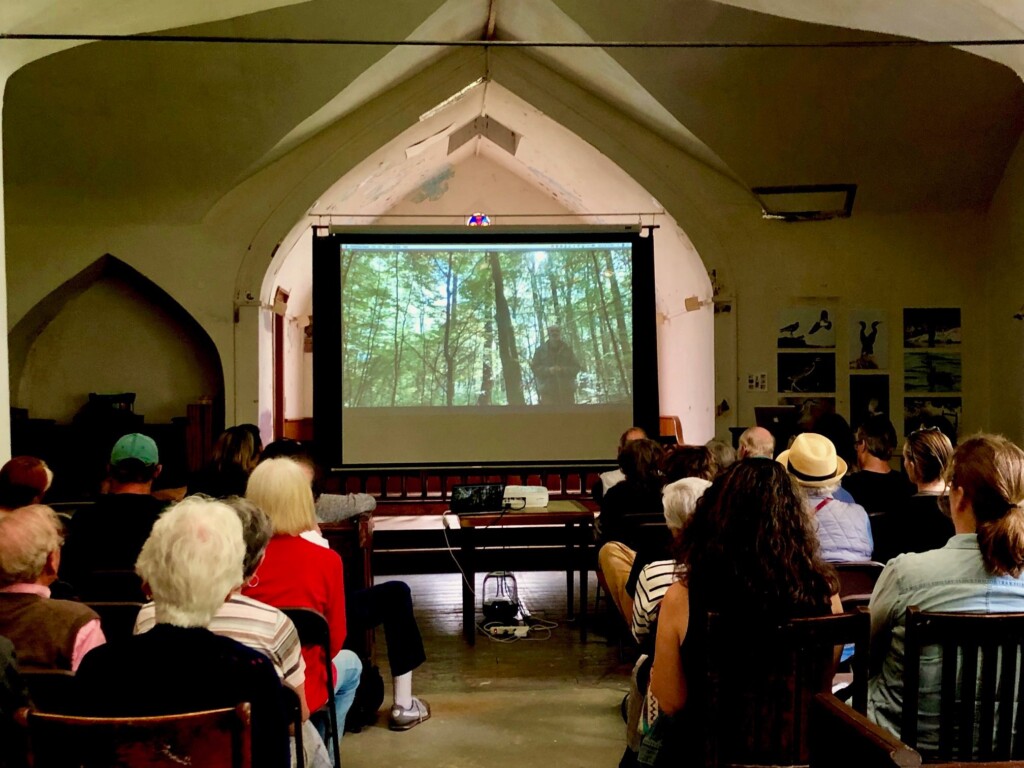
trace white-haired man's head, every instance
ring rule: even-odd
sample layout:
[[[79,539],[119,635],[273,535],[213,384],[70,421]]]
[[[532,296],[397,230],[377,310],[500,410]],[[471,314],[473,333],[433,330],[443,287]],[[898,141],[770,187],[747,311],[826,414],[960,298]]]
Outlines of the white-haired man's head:
[[[61,524],[53,510],[45,505],[30,505],[13,511],[0,513],[0,588],[22,583],[38,583],[46,585],[54,581],[59,563],[59,552],[63,541]]]
[[[751,427],[744,431],[739,438],[739,446],[738,455],[740,459],[753,457],[774,458],[775,438],[768,430],[761,427]]]
[[[136,570],[151,592],[155,605],[156,621],[183,627],[205,627],[230,594],[242,584],[245,549],[241,522],[235,510],[222,502],[194,495],[185,499],[163,514],[154,525],[137,561]]]
[[[700,498],[713,483],[703,478],[693,477],[687,477],[674,482],[664,487],[662,496],[664,514],[667,526],[674,535],[681,530],[689,516],[693,513]]]

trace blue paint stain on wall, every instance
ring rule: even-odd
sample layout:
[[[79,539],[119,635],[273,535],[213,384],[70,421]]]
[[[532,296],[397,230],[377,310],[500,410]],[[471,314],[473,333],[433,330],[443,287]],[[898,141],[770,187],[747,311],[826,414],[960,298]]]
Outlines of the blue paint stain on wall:
[[[455,173],[453,166],[447,165],[440,172],[423,183],[410,198],[413,203],[421,203],[427,201],[438,201],[448,190],[448,181],[454,177]]]

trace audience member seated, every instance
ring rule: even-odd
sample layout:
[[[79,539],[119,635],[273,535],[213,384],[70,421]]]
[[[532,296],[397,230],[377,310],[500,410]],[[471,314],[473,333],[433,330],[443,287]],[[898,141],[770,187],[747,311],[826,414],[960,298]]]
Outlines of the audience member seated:
[[[305,665],[297,632],[291,620],[281,610],[241,595],[239,586],[217,610],[207,628],[214,633],[231,638],[265,655],[271,660],[282,683],[295,690],[299,697],[303,712],[303,743],[306,765],[327,768],[332,764],[323,741],[308,719],[309,715],[305,697]],[[243,563],[243,583],[252,578],[263,557],[273,531],[269,518],[257,507],[246,499],[235,496],[222,500],[235,511],[241,523],[245,552]],[[135,625],[135,634],[143,634],[156,625],[156,604],[150,601],[140,609]]]
[[[635,589],[632,619],[632,632],[636,640],[642,643],[649,634],[656,620],[659,606],[667,590],[678,578],[678,563],[673,559],[653,561],[644,566],[639,575]],[[678,540],[686,521],[693,512],[699,499],[711,485],[711,481],[696,477],[688,477],[665,486],[663,493],[663,503],[665,520],[674,542]]]
[[[212,633],[207,627],[228,596],[232,595],[242,582],[245,549],[238,515],[229,506],[211,499],[190,496],[159,518],[137,561],[138,571],[153,596],[155,626],[143,634],[114,641],[87,654],[76,675],[76,703],[80,715],[98,717],[155,716],[228,707],[248,701],[252,708],[253,766],[289,766],[288,729],[289,721],[279,680],[272,661],[262,654],[230,638]]]
[[[845,461],[837,456],[833,444],[824,436],[813,433],[802,433],[795,438],[790,449],[779,454],[777,462],[784,466],[794,481],[806,494],[806,504],[809,517],[814,520],[823,559],[830,562],[857,561],[871,561],[873,550],[873,539],[868,515],[860,505],[843,501],[834,496],[847,470]]]
[[[18,456],[12,458],[0,468],[0,510],[11,510],[28,505],[41,503],[53,480],[53,473],[43,460],[29,456]]]
[[[729,444],[721,440],[713,439],[705,443],[705,447],[710,451],[719,472],[723,471],[733,464],[737,460],[738,456],[737,451]]]
[[[873,676],[869,682],[868,717],[896,735],[900,734],[903,698],[905,616],[908,606],[916,606],[925,611],[970,612],[1024,612],[1024,451],[1001,436],[979,435],[958,446],[946,475],[949,481],[949,502],[956,533],[941,549],[900,555],[889,562],[879,577],[871,599],[871,665]],[[938,699],[942,690],[941,656],[934,652],[921,655],[918,749],[926,757],[938,748]]]
[[[133,571],[140,552],[156,521],[164,510],[166,504],[151,495],[153,481],[159,476],[161,469],[156,443],[145,435],[134,433],[120,437],[110,453],[108,492],[100,495],[94,505],[80,509],[73,515],[68,527],[67,543],[61,564],[60,577],[77,590],[84,590],[92,584],[97,571]],[[127,587],[118,586],[115,592],[97,594],[89,588],[88,599],[133,600],[138,598],[135,586],[129,595]]]
[[[361,635],[366,631],[383,625],[386,639],[393,689],[390,725],[394,730],[407,730],[427,718],[419,716],[425,711],[429,717],[429,706],[412,696],[412,672],[426,661],[426,657],[421,635],[414,615],[411,591],[405,582],[393,580],[372,585],[366,588],[346,590],[346,617],[348,632],[347,646],[354,650],[360,646]],[[283,445],[291,459],[300,465],[315,490],[321,473],[319,467],[296,441],[277,441],[269,446],[266,452],[282,450],[274,446]],[[338,498],[335,508],[348,508],[365,505],[365,498],[375,504],[373,497],[366,494],[347,494]],[[302,533],[303,537],[321,546],[328,547],[328,542],[316,529]]]
[[[639,439],[627,443],[619,457],[619,463],[625,476],[624,481],[612,487],[602,499],[600,516],[595,525],[600,546],[598,561],[610,595],[621,615],[629,622],[632,615],[632,599],[627,592],[626,586],[640,543],[639,524],[655,515],[663,515],[661,496],[663,477],[660,466],[662,450],[659,444],[649,439]]]
[[[915,493],[915,488],[902,473],[892,471],[889,463],[897,444],[895,429],[890,421],[883,416],[872,416],[857,428],[855,448],[859,471],[846,476],[841,484],[869,514],[895,512],[903,508],[905,501]]]
[[[697,477],[710,481],[718,474],[721,468],[718,464],[714,454],[710,449],[704,446],[680,445],[671,448],[664,453],[661,463],[662,469],[662,476],[665,483],[671,483],[686,477]]]
[[[923,552],[943,547],[955,533],[953,523],[947,510],[940,509],[940,502],[946,502],[944,473],[953,455],[953,448],[948,438],[936,427],[914,431],[906,440],[903,451],[904,464],[909,479],[917,487],[917,493],[905,501],[901,509],[872,517],[872,526],[875,543],[875,559],[884,563],[899,554],[907,552]]]
[[[687,700],[704,701],[707,614],[713,612],[742,619],[751,632],[750,653],[757,653],[757,626],[797,617],[808,617],[842,611],[837,597],[838,581],[833,570],[819,558],[816,535],[805,512],[802,497],[781,465],[759,459],[742,459],[723,473],[703,495],[680,535],[678,560],[682,577],[669,588],[661,605],[650,688],[663,714],[655,721],[654,732],[645,736],[645,749],[662,740],[656,765],[685,765],[683,756],[699,758],[699,745],[703,744],[702,710],[687,707]]]
[[[273,458],[259,464],[249,478],[246,498],[266,513],[272,524],[274,533],[254,576],[243,585],[243,595],[276,607],[306,607],[323,614],[330,628],[331,655],[335,669],[335,706],[338,724],[344,723],[360,679],[362,664],[356,653],[342,649],[347,633],[343,564],[338,554],[303,538],[302,533],[316,530],[313,498],[307,476],[298,463],[286,458]],[[323,658],[321,648],[306,646],[302,650],[306,666],[305,694],[309,710],[314,713],[328,702],[326,664],[332,660]]]
[[[258,427],[252,424],[243,424],[228,428],[219,437],[213,449],[210,463],[189,479],[187,494],[201,493],[216,498],[225,498],[231,496],[244,496],[249,475],[259,462],[261,455],[262,443]]]
[[[85,654],[105,642],[98,615],[91,609],[80,603],[50,598],[49,586],[55,581],[61,557],[61,525],[56,515],[49,507],[34,505],[0,514],[0,635],[11,639],[23,668],[76,670]]]
[[[600,474],[598,482],[593,485],[592,494],[595,501],[600,502],[609,489],[625,480],[625,475],[622,470],[620,460],[623,450],[628,443],[647,438],[646,432],[640,427],[632,426],[620,435],[616,458],[621,467]]]
[[[26,729],[15,721],[15,713],[20,709],[29,705],[29,699],[26,687],[18,672],[13,645],[9,639],[0,636],[0,768],[25,768],[27,761]]]
[[[755,426],[747,429],[740,435],[739,441],[738,458],[741,459],[755,457],[774,459],[775,438],[767,429]]]
[[[322,523],[336,523],[362,513],[373,511],[376,507],[376,500],[372,495],[364,493],[331,494],[322,492],[323,484],[323,472],[300,441],[283,438],[270,443],[264,450],[262,456],[263,460],[282,457],[290,458],[298,462],[311,477],[311,485],[314,496],[316,519]]]

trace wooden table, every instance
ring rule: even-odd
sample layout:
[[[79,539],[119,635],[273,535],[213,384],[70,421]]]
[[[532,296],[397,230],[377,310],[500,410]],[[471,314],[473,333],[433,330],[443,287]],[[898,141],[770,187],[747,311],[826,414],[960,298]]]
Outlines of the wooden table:
[[[574,569],[579,571],[580,616],[579,621],[581,643],[585,642],[587,635],[586,623],[589,562],[589,548],[592,542],[593,512],[577,501],[552,501],[547,508],[529,508],[501,513],[465,515],[451,515],[458,518],[461,540],[460,565],[463,571],[462,594],[463,629],[465,640],[471,645],[475,644],[476,624],[475,580],[478,562],[482,553],[477,551],[477,533],[480,529],[517,526],[565,526],[567,612],[570,619],[574,618]]]

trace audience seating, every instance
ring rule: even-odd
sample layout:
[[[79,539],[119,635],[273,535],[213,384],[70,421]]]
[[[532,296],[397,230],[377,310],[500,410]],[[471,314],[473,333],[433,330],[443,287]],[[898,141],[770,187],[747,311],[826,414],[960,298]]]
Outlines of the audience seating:
[[[250,704],[243,703],[233,708],[166,716],[137,718],[100,718],[78,717],[27,711],[27,721],[34,768],[108,768],[115,765],[124,768],[180,768],[185,765],[195,768],[251,768],[251,727]]]
[[[919,753],[899,740],[895,735],[868,720],[864,715],[854,710],[830,694],[821,693],[816,696],[811,710],[810,768],[916,768],[923,763]]]
[[[905,641],[904,700],[901,739],[912,747],[917,747],[920,664],[923,648],[937,645],[941,650],[941,678],[939,744],[935,760],[1024,760],[1024,707],[1017,706],[1017,717],[1013,717],[1015,705],[1023,697],[1021,648],[1024,643],[1024,613],[937,613],[921,611],[913,606],[907,610]]]
[[[133,635],[135,623],[143,603],[126,601],[99,601],[86,603],[99,615],[103,633],[108,641],[119,638],[129,637]]]
[[[867,606],[875,584],[884,567],[882,563],[871,561],[864,562],[842,562],[832,563],[836,570],[840,581],[839,595],[844,607],[848,610],[858,606]]]
[[[294,740],[295,759],[293,768],[305,768],[305,760],[302,729],[303,724],[302,715],[302,704],[299,694],[293,689],[287,685],[282,685],[282,692],[285,702],[285,707],[292,724],[292,733]]]
[[[851,613],[793,620],[767,629],[757,628],[756,633],[744,620],[709,615],[707,647],[707,700],[700,705],[706,714],[703,749],[705,766],[808,765],[810,709],[815,695],[830,691],[839,645],[855,644],[853,695],[854,707],[866,711],[869,615],[863,608]]]
[[[323,615],[312,609],[301,607],[286,607],[281,609],[292,621],[295,626],[302,646],[315,646],[320,648],[324,654],[327,679],[328,700],[325,707],[327,720],[327,734],[334,754],[335,768],[341,768],[339,727],[335,705],[335,672],[331,654],[330,631],[329,624]],[[323,708],[317,713],[313,713],[311,717],[323,716]]]
[[[143,591],[141,578],[132,570],[121,570],[95,570],[72,585],[80,600],[87,602],[100,602],[119,601],[144,602],[146,597]]]
[[[51,713],[59,713],[68,712],[73,700],[74,690],[74,673],[68,670],[50,669],[37,669],[27,668],[19,671],[27,689],[33,706],[38,710]]]

